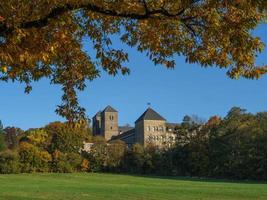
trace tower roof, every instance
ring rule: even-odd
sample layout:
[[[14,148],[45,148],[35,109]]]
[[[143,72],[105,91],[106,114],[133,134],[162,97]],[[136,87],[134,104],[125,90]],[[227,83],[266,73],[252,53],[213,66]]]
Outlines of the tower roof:
[[[118,112],[116,110],[109,105],[102,111],[105,112]]]
[[[101,111],[99,111],[93,116],[96,117],[101,115]]]
[[[162,121],[166,121],[166,119],[164,118],[159,114],[151,108],[149,108],[134,122],[136,123],[142,120],[155,120]]]

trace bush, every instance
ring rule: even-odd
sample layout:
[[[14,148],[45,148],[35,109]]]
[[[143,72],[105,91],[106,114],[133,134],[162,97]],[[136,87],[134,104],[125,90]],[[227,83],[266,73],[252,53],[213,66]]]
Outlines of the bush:
[[[46,126],[45,129],[51,139],[49,147],[49,152],[54,152],[57,150],[64,153],[76,152],[77,153],[83,148],[84,142],[87,138],[89,134],[88,129],[83,127],[77,127],[73,126],[70,124],[58,122],[54,122]]]
[[[5,150],[7,151],[0,152],[0,173],[2,174],[19,173],[19,161],[18,156],[16,152],[13,152],[9,150]]]
[[[80,154],[76,153],[67,153],[66,156],[66,163],[67,161],[70,165],[72,169],[72,171],[78,171],[80,169],[82,162],[82,158]]]
[[[68,173],[74,172],[79,170],[81,167],[83,163],[82,163],[83,161],[81,155],[77,153],[63,153],[57,150],[52,154],[53,159],[52,160],[52,170],[53,172]],[[84,166],[86,169],[86,165],[84,162]]]
[[[50,154],[46,151],[42,151],[40,150],[35,146],[29,143],[25,142],[21,142],[19,146],[19,150],[20,162],[22,172],[46,172],[50,171],[50,166],[52,159]]]
[[[6,149],[5,138],[4,134],[1,132],[1,129],[0,132],[0,152],[5,150]]]

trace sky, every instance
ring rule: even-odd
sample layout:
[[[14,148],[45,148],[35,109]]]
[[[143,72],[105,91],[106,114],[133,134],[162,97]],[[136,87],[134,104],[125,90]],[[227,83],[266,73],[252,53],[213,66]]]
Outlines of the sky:
[[[184,57],[175,57],[176,65],[175,69],[167,69],[163,66],[155,66],[145,55],[131,48],[127,48],[130,60],[129,64],[131,71],[130,76],[125,76],[119,75],[115,77],[111,76],[104,72],[101,73],[101,77],[91,82],[87,82],[87,87],[85,91],[79,93],[80,104],[87,109],[87,114],[90,118],[97,112],[104,109],[109,104],[119,112],[119,124],[123,125],[127,124],[134,125],[134,122],[148,107],[147,103],[151,103],[151,107],[159,113],[170,122],[181,122],[185,115],[197,115],[205,119],[215,115],[225,116],[231,107],[238,106],[247,109],[248,112],[255,113],[263,111],[267,111],[267,94],[266,90],[267,80],[267,75],[259,80],[247,80],[242,78],[238,80],[232,80],[226,76],[226,71],[215,68],[203,68],[195,64],[186,64]],[[60,105],[62,92],[60,86],[56,85],[50,85],[49,80],[43,79],[33,85],[33,91],[27,95],[24,92],[24,85],[22,84],[9,82],[9,83],[0,82],[0,119],[4,126],[15,126],[24,129],[41,127],[53,121],[65,121],[55,113],[56,105]],[[267,44],[267,25],[262,25],[257,28],[253,34],[259,37]],[[258,56],[257,63],[259,65],[267,64],[267,48],[263,53]],[[90,52],[90,47],[85,43],[85,50]],[[117,41],[114,45],[120,47],[122,45]]]

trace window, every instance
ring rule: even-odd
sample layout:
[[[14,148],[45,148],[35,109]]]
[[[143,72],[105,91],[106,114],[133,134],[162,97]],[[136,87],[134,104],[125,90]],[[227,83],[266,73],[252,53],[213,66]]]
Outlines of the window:
[[[112,131],[112,126],[110,128]]]
[[[110,115],[109,117],[112,122],[114,118],[113,115]]]

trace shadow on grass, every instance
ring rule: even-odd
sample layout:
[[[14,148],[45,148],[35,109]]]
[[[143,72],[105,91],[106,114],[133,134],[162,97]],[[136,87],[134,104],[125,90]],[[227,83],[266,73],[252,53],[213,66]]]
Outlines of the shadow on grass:
[[[111,173],[109,174],[118,175],[125,175],[134,177],[149,178],[159,179],[166,180],[172,180],[183,181],[198,182],[217,183],[229,183],[246,184],[266,184],[267,186],[267,181],[265,180],[240,180],[232,179],[214,178],[197,177],[173,176],[169,176],[151,175],[139,174],[121,173]]]

